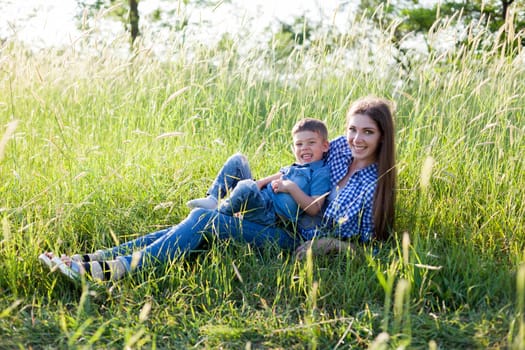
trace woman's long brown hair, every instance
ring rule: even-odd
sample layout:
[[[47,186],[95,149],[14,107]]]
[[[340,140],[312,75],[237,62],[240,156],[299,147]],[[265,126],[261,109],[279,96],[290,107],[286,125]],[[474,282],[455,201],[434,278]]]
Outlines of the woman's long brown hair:
[[[393,114],[394,106],[388,101],[377,97],[369,96],[356,101],[351,105],[347,115],[347,120],[351,115],[361,114],[369,116],[377,125],[381,133],[381,140],[377,151],[378,181],[374,198],[374,220],[375,238],[379,240],[384,240],[388,239],[394,227],[395,207],[396,170],[395,167],[395,144]]]

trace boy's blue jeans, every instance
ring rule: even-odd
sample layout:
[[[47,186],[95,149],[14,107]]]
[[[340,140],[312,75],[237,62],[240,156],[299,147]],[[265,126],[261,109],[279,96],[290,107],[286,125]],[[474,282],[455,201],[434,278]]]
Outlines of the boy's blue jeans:
[[[244,155],[237,153],[228,158],[220,170],[207,192],[207,194],[219,199],[226,197],[232,189],[236,187],[240,180],[252,179],[251,170],[247,159]]]
[[[245,156],[237,153],[228,158],[210,187],[207,194],[213,196],[219,200],[225,198],[223,201],[219,201],[218,211],[223,214],[232,216],[237,213],[241,213],[244,219],[256,223],[264,225],[273,225],[276,221],[276,214],[270,197],[266,189],[260,190],[254,180],[252,180],[251,172],[248,161]]]

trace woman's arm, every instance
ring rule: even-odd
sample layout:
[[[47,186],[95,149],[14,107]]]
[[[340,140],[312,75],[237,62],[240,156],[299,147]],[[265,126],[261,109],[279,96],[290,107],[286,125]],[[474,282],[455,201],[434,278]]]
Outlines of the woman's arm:
[[[334,254],[355,249],[352,243],[340,240],[336,238],[330,237],[322,237],[320,238],[307,241],[299,246],[296,250],[296,258],[300,260],[305,258],[308,250],[311,249],[313,256],[316,256]]]

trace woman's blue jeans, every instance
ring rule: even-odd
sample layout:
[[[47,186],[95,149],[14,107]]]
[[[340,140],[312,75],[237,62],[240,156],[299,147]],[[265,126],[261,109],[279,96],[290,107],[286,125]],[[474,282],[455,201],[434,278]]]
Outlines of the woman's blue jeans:
[[[253,244],[260,248],[270,244],[276,245],[283,249],[293,249],[302,242],[301,238],[293,235],[273,224],[265,225],[248,219],[249,215],[245,215],[243,219],[234,216],[230,209],[226,208],[215,210],[196,208],[185,219],[175,226],[148,234],[110,249],[104,251],[106,258],[120,259],[124,263],[129,271],[172,261],[187,253],[200,247],[206,239],[214,236],[220,240],[231,239]],[[235,154],[226,161],[209,189],[207,193],[219,199],[224,197],[242,181],[251,179],[251,171],[246,157],[240,154]],[[240,189],[244,187],[241,183]]]
[[[105,251],[106,257],[123,261],[129,271],[164,264],[174,260],[191,251],[199,248],[206,238],[214,236],[220,240],[232,239],[242,242],[253,244],[258,247],[264,247],[268,245],[275,245],[283,249],[292,250],[302,243],[302,239],[274,225],[268,226],[262,225],[232,216],[222,214],[215,210],[196,208],[188,216],[176,226],[148,234]]]

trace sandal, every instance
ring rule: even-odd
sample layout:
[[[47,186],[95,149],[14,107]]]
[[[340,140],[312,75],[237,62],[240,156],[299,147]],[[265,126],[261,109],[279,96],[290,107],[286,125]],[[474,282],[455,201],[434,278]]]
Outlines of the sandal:
[[[52,273],[58,270],[61,274],[65,276],[71,281],[78,285],[81,281],[80,273],[71,268],[71,267],[60,258],[56,256],[52,253],[47,252],[39,255],[38,259],[42,264],[49,269],[51,273]]]
[[[51,260],[51,263],[53,267],[52,271],[57,270],[65,276],[70,280],[75,283],[79,283],[81,281],[81,277],[80,273],[76,271],[70,266],[64,262],[61,258],[57,257],[53,257]]]
[[[53,264],[51,259],[48,255],[48,253],[41,253],[38,258],[40,262],[50,270],[53,271]]]

